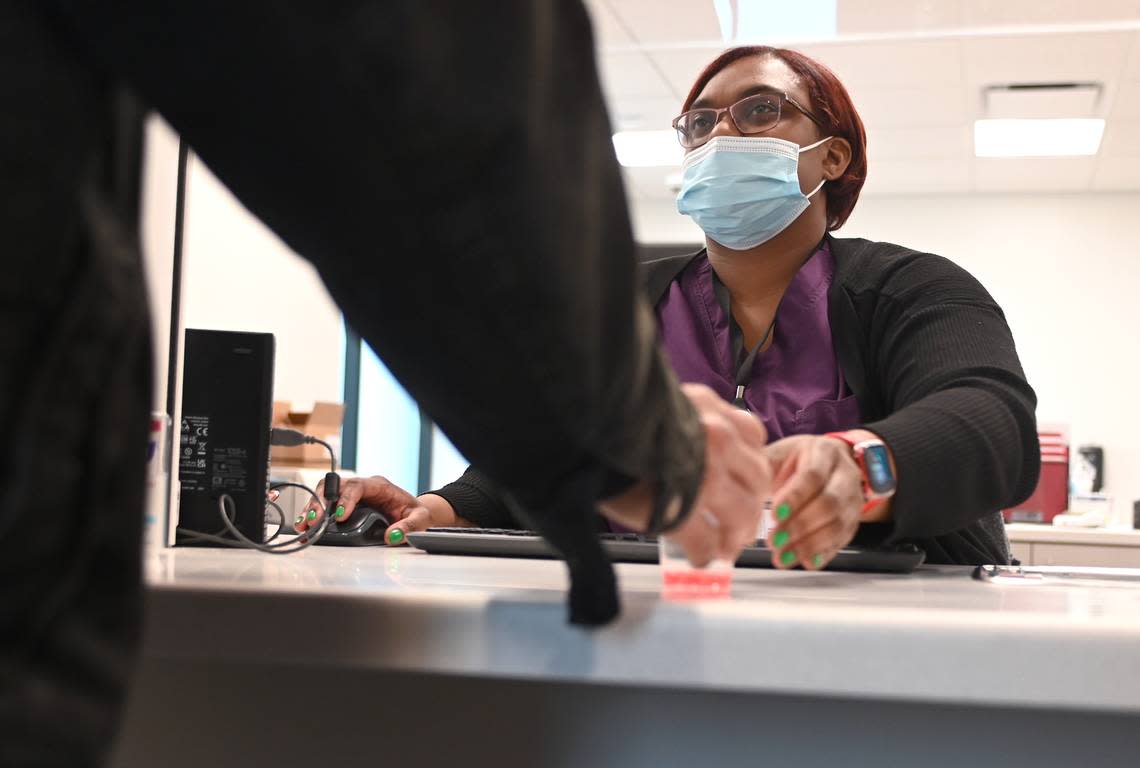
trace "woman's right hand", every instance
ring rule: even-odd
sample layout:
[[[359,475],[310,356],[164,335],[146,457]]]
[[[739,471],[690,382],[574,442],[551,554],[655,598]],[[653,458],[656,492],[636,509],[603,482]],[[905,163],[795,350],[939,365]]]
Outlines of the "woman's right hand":
[[[392,522],[383,536],[386,543],[394,545],[406,543],[407,533],[434,527],[469,527],[473,525],[457,515],[449,502],[437,495],[427,494],[417,498],[381,476],[342,479],[340,495],[333,508],[333,521],[347,520],[357,506],[362,505],[374,508]],[[295,530],[299,533],[320,525],[323,511],[316,499],[311,499],[295,523]],[[317,495],[323,498],[324,486],[323,480],[316,488]]]

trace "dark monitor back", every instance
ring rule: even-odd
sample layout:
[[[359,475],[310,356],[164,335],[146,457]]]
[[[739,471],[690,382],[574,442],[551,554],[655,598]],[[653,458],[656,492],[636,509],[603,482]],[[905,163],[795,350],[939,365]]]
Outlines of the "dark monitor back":
[[[180,441],[177,467],[180,486],[179,528],[215,535],[224,529],[219,512],[219,497],[227,493],[234,501],[236,527],[251,540],[264,541],[265,506],[268,477],[275,344],[273,334],[186,329]],[[176,543],[188,544],[180,537]]]

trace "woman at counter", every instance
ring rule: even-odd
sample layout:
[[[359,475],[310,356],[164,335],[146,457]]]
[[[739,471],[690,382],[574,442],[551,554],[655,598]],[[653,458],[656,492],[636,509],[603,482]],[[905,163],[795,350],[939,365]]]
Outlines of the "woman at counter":
[[[1008,563],[1010,553],[999,510],[1024,500],[1036,485],[1039,463],[1034,394],[1025,378],[1002,310],[972,275],[942,257],[887,243],[834,237],[857,203],[868,170],[864,127],[844,86],[827,67],[796,51],[757,46],[729,49],[710,63],[695,81],[673,125],[686,152],[677,206],[706,233],[706,246],[693,254],[645,263],[646,287],[654,304],[663,346],[682,381],[703,383],[728,400],[759,415],[769,432],[776,525],[767,538],[779,566],[820,569],[859,533],[859,543],[915,542],[933,563]],[[346,481],[334,515],[343,519],[360,502],[381,509],[393,520],[386,541],[401,544],[407,532],[434,526],[514,527],[515,523],[495,488],[473,467],[457,481],[417,498],[379,477]],[[318,510],[297,519],[298,530],[319,522]]]

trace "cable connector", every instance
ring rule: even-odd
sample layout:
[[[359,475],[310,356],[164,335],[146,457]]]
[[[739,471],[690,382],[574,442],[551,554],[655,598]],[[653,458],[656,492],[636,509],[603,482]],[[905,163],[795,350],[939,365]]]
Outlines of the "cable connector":
[[[340,496],[340,476],[335,472],[330,472],[325,475],[323,487],[324,497],[327,502],[334,502],[338,500]],[[328,507],[331,509],[331,503]]]
[[[329,454],[332,473],[336,471],[336,456],[331,446],[325,441],[310,435],[305,434],[295,429],[279,427],[272,427],[270,431],[270,444],[274,446],[289,447],[295,447],[308,444],[318,444],[323,446]]]
[[[308,436],[297,430],[287,428],[273,427],[270,431],[270,441],[273,446],[293,447],[315,442],[314,438]]]

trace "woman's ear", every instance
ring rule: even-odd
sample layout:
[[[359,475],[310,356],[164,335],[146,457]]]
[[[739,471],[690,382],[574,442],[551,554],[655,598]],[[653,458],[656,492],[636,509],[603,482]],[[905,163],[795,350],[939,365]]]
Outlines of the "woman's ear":
[[[842,137],[835,137],[825,145],[825,154],[822,160],[822,171],[825,179],[832,181],[842,176],[851,162],[852,150],[850,143]]]

